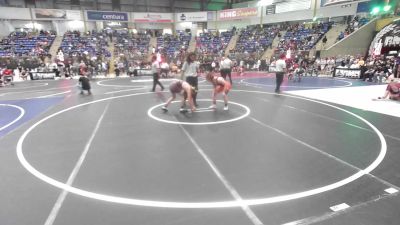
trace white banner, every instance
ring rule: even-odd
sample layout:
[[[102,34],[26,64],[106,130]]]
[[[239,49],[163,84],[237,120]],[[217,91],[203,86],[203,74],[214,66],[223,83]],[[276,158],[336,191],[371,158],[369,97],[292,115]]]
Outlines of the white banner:
[[[81,11],[75,10],[67,10],[66,15],[68,20],[82,20]]]
[[[132,13],[134,22],[141,23],[172,23],[173,21],[173,14],[171,13]]]
[[[175,17],[175,21],[178,22],[204,22],[208,20],[208,12],[191,12],[187,13],[176,13]]]
[[[33,18],[39,20],[82,20],[81,13],[80,11],[76,10],[72,10],[52,9],[42,9],[34,8],[36,9],[32,9]]]

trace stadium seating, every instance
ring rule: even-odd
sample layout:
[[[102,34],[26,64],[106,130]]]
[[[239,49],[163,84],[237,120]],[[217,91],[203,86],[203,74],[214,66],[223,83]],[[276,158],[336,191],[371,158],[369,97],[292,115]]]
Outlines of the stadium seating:
[[[262,54],[272,43],[274,39],[278,32],[278,28],[272,27],[248,26],[240,32],[240,36],[238,41],[236,45],[235,52],[238,53],[258,53]]]
[[[24,32],[14,32],[7,37],[1,40],[0,45],[0,57],[28,56],[32,56],[47,55],[49,51],[51,45],[55,38],[55,35],[48,32],[42,32],[38,35],[30,33]]]
[[[321,23],[317,25],[313,25],[313,27],[307,27],[303,24],[299,24],[293,25],[288,27],[287,32],[281,40],[275,53],[280,53],[285,52],[290,49],[294,53],[301,51],[308,51],[312,49],[315,45],[328,31],[331,26],[331,23]]]
[[[98,56],[103,55],[106,57],[111,57],[111,53],[107,49],[108,43],[106,34],[102,32],[94,32],[87,36],[81,36],[80,32],[67,32],[64,36],[63,40],[60,47],[64,54],[69,56],[76,55],[81,55],[85,54],[91,56]]]
[[[145,34],[137,34],[133,35],[131,34],[125,33],[123,34],[118,34],[117,37],[117,42],[115,45],[115,55],[119,55],[124,54],[122,55],[126,56],[131,59],[141,59],[147,54],[148,54],[150,38]]]
[[[233,31],[224,31],[226,32],[221,32],[220,34],[216,32],[211,32],[201,33],[200,35],[197,39],[197,45],[200,49],[201,53],[221,54],[225,49],[230,41],[233,35]]]
[[[175,59],[182,51],[186,51],[189,45],[191,38],[191,34],[186,33],[181,31],[176,35],[165,34],[162,36],[157,38],[157,49],[160,51],[169,58],[171,59]]]

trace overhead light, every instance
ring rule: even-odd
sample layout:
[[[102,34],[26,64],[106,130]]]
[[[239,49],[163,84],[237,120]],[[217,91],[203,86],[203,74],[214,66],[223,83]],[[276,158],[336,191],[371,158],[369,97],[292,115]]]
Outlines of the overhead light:
[[[380,7],[374,7],[371,12],[371,14],[375,15],[379,13],[380,11]]]
[[[388,11],[391,9],[391,5],[385,5],[383,9],[383,11],[387,12]]]

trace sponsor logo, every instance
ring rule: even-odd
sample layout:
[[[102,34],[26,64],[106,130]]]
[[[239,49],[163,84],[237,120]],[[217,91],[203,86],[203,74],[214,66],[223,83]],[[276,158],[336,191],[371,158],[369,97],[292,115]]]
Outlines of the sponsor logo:
[[[88,19],[91,20],[103,20],[120,21],[128,21],[128,18],[127,13],[118,13],[106,12],[88,11],[87,14]]]
[[[182,14],[180,17],[181,20],[184,21],[186,20],[186,18],[185,14]]]
[[[248,17],[257,16],[257,8],[249,8],[247,9],[241,9],[225,11],[221,11],[219,15],[220,15],[220,19],[230,19]]]

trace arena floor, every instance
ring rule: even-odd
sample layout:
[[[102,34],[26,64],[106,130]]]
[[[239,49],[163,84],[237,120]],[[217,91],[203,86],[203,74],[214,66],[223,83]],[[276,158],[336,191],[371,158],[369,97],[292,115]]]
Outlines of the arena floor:
[[[399,103],[387,101],[372,101],[371,97],[381,96],[386,86],[368,84],[353,80],[307,77],[300,82],[284,81],[281,95],[273,94],[275,80],[273,76],[261,74],[249,74],[243,77],[235,77],[230,99],[229,111],[223,111],[221,101],[216,111],[209,111],[211,86],[202,79],[200,85],[199,112],[180,114],[178,103],[171,104],[167,113],[163,113],[160,107],[169,96],[169,91],[150,93],[151,83],[148,77],[140,78],[98,79],[92,81],[93,96],[80,95],[75,80],[39,81],[20,82],[0,89],[0,200],[0,224],[5,225],[182,225],[301,225],[310,224],[333,225],[378,225],[399,224],[400,191],[400,158]],[[169,80],[161,80],[168,87]]]

